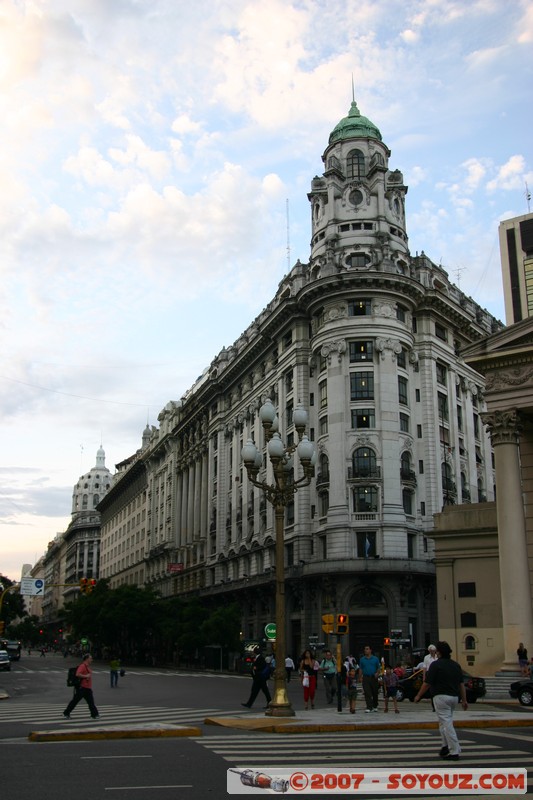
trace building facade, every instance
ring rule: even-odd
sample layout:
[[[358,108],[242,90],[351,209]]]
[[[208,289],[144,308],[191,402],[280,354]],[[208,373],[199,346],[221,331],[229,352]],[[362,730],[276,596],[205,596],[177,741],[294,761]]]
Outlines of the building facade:
[[[507,324],[515,323],[533,315],[533,214],[529,214],[502,221],[499,226],[499,236],[506,319]]]
[[[432,541],[433,515],[445,505],[493,500],[494,476],[490,441],[480,418],[485,408],[483,378],[459,356],[462,348],[501,328],[501,324],[451,283],[446,272],[423,253],[410,255],[405,214],[406,188],[401,171],[389,169],[390,153],[377,127],[360,113],[354,101],[348,115],[333,129],[323,156],[324,172],[312,180],[309,196],[312,234],[309,263],[298,262],[281,282],[275,296],[232,346],[222,350],[188,392],[164,408],[145,448],[99,507],[105,516],[102,538],[102,576],[116,582],[142,580],[167,595],[200,596],[217,605],[237,600],[242,610],[242,638],[257,640],[274,617],[274,515],[262,490],[250,484],[241,459],[242,446],[251,438],[265,455],[259,478],[272,482],[271,466],[266,456],[258,410],[267,397],[276,405],[281,436],[288,447],[296,441],[292,413],[301,402],[309,411],[311,437],[317,448],[316,480],[296,493],[285,513],[285,542],[287,649],[295,655],[311,642],[322,640],[321,615],[337,611],[350,613],[349,649],[357,653],[368,640],[379,652],[391,629],[401,630],[419,648],[437,635],[437,605]],[[117,565],[113,548],[121,547],[130,560]],[[145,525],[133,531],[133,520],[144,513]]]

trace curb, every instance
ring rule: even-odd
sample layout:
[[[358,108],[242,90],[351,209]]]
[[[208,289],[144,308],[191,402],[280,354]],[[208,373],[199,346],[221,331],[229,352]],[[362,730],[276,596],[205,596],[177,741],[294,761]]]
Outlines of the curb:
[[[203,736],[200,728],[174,725],[160,726],[155,724],[151,727],[144,726],[136,728],[132,727],[126,729],[112,726],[87,729],[77,729],[30,732],[28,736],[28,741],[35,742],[74,741],[111,739],[167,738],[174,737]]]

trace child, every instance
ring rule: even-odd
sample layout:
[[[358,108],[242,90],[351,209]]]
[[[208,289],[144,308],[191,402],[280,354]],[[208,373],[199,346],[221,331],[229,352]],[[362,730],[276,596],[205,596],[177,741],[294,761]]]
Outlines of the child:
[[[387,665],[385,668],[385,672],[383,676],[384,688],[384,705],[385,703],[384,712],[388,712],[388,705],[389,699],[392,699],[395,713],[399,713],[396,696],[398,691],[399,677],[395,672],[391,670],[391,667]]]
[[[357,676],[356,671],[353,667],[349,669],[346,681],[347,692],[349,703],[349,707],[350,713],[355,714],[357,693]]]

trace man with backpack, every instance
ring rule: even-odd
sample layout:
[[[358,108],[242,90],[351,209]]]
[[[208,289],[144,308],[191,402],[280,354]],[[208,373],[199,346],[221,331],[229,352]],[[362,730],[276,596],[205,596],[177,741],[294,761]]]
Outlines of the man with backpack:
[[[92,656],[88,653],[83,656],[82,663],[76,668],[74,683],[74,694],[63,714],[66,719],[70,719],[70,714],[80,701],[83,699],[87,702],[92,719],[98,719],[99,715],[97,707],[95,706],[92,689],[92,671],[91,666],[92,660]],[[68,683],[71,678],[69,673]]]
[[[251,708],[259,692],[263,692],[267,701],[266,709],[271,701],[271,696],[268,688],[267,681],[271,673],[271,668],[264,657],[259,650],[252,666],[252,678],[253,680],[251,693],[248,702],[240,704],[248,708]]]

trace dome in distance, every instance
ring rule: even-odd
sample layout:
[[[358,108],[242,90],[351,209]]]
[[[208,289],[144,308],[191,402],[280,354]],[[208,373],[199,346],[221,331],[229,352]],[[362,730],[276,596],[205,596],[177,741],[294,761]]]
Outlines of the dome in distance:
[[[352,101],[350,110],[348,116],[343,118],[334,128],[329,137],[329,144],[342,140],[356,138],[370,138],[382,141],[382,137],[378,128],[367,118],[361,115],[359,110],[355,101]]]

